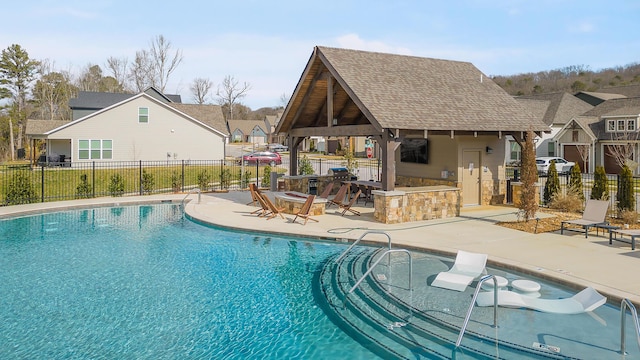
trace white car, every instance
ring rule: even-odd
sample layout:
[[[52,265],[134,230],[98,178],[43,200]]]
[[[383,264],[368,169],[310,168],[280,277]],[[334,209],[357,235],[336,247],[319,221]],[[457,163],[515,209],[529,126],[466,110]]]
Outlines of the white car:
[[[537,169],[539,174],[543,175],[547,175],[549,170],[550,165],[552,161],[555,161],[556,171],[557,169],[558,174],[569,174],[575,165],[575,163],[571,162],[559,157],[536,157],[536,163]]]
[[[270,144],[268,145],[268,149],[272,151],[279,152],[288,151],[288,147],[287,146],[275,143],[276,144]]]

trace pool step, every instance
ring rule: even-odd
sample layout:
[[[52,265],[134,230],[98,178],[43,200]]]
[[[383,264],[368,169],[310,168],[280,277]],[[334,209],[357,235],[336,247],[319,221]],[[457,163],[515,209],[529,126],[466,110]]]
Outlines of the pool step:
[[[393,258],[390,268],[385,265],[386,259],[382,261],[376,270],[344,301],[346,294],[355,283],[367,270],[382,252],[374,249],[365,249],[347,256],[338,263],[331,259],[327,262],[314,283],[318,287],[319,302],[325,312],[340,328],[373,352],[384,358],[414,358],[446,359],[454,357],[458,359],[482,359],[511,358],[524,355],[528,358],[565,358],[552,355],[527,351],[519,347],[497,342],[493,339],[476,334],[465,335],[462,346],[456,349],[454,345],[463,319],[456,315],[451,315],[451,321],[437,317],[415,310],[412,304],[406,303],[406,297],[394,296],[393,292],[408,295],[408,281],[406,288],[389,286],[384,283],[387,276],[404,276],[409,268],[397,257]],[[405,265],[404,273],[399,269]],[[415,281],[426,281],[422,278]]]

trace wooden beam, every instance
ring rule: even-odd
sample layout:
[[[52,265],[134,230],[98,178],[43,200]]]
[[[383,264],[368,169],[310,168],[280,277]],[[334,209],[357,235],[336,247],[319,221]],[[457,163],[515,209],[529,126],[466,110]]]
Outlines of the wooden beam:
[[[291,129],[288,133],[290,136],[297,137],[320,136],[364,136],[375,135],[381,133],[374,126],[370,124],[364,125],[351,125],[343,126],[321,127],[315,127]]]
[[[380,144],[382,152],[382,190],[387,191],[393,191],[395,188],[395,180],[396,176],[395,169],[395,151],[400,143],[395,141],[395,139],[391,136],[390,131],[384,131],[381,137],[381,142]]]
[[[296,123],[301,114],[303,110],[306,106],[308,102],[318,80],[325,76],[326,72],[324,71],[319,71],[316,75],[312,80],[304,96],[302,101],[299,106],[292,120],[291,125],[292,127]]]
[[[327,75],[327,98],[326,102],[327,106],[327,127],[332,127],[333,117],[334,104],[333,83],[333,78],[330,74],[328,77]]]

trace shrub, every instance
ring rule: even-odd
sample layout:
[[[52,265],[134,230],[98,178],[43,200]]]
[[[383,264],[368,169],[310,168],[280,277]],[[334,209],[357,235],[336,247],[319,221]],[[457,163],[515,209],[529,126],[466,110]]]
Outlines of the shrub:
[[[264,167],[263,174],[261,184],[264,187],[269,187],[270,185],[270,175],[272,171],[271,167],[268,165]]]
[[[222,189],[228,189],[230,185],[231,179],[231,172],[230,170],[225,168],[220,173],[220,185]]]
[[[6,197],[6,201],[7,205],[15,205],[20,204],[31,203],[36,201],[36,195],[35,190],[28,177],[21,171],[17,171],[11,179],[7,187]]]
[[[545,204],[549,204],[553,198],[560,190],[560,184],[557,170],[555,160],[551,160],[549,167],[548,174],[544,189],[543,198]]]
[[[574,167],[572,168],[569,181],[569,191],[573,191],[577,195],[579,196],[581,200],[584,200],[582,177],[580,166],[576,163]]]
[[[243,188],[248,187],[248,185],[251,181],[251,175],[252,175],[251,171],[245,170],[244,176],[242,180],[243,180]]]
[[[142,173],[141,184],[141,192],[144,194],[150,194],[153,190],[155,186],[155,182],[154,175],[146,171],[146,169],[143,169]]]
[[[314,170],[312,165],[311,162],[306,155],[304,155],[299,164],[299,174],[301,175],[305,175],[314,174]]]
[[[617,197],[618,207],[619,211],[628,210],[635,210],[635,199],[633,183],[633,176],[628,166],[624,165],[622,168],[622,171],[619,177]]]
[[[608,184],[608,180],[603,166],[597,166],[594,173],[594,182],[591,193],[590,198],[597,200],[609,200]]]
[[[572,189],[568,189],[567,194],[563,194],[559,192],[554,195],[549,204],[549,208],[565,212],[580,212],[583,208],[583,200],[581,196],[582,194],[577,192]]]
[[[177,171],[173,171],[170,178],[173,192],[176,193],[180,192],[182,189],[182,181],[181,177]]]
[[[357,169],[358,171],[359,165],[357,160],[355,157],[354,153],[350,151],[347,151],[344,155],[343,157],[345,161],[341,164],[347,168],[349,174],[356,175]]]
[[[199,187],[202,192],[207,191],[209,188],[209,184],[211,180],[211,176],[208,172],[207,170],[202,170],[197,176],[197,182]]]
[[[124,179],[119,173],[116,173],[111,176],[110,180],[109,189],[111,196],[122,196],[124,193],[125,186]]]
[[[76,198],[91,198],[92,196],[92,187],[88,182],[88,178],[86,174],[82,174],[80,177],[80,182],[76,188]]]
[[[638,219],[638,214],[636,211],[632,210],[623,210],[618,213],[618,217],[622,220],[624,224],[633,224],[637,223]]]

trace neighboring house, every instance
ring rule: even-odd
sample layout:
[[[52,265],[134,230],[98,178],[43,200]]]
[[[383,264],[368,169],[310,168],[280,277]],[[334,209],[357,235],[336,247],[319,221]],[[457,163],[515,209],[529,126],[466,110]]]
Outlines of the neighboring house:
[[[573,118],[583,114],[593,108],[593,106],[571,94],[564,92],[557,92],[553,93],[539,94],[516,97],[516,100],[528,109],[535,117],[540,119],[546,124],[550,126],[551,132],[542,134],[536,141],[536,156],[562,156],[556,144],[552,138]],[[520,147],[513,139],[510,139],[509,156],[507,161],[520,161],[520,156],[521,152]],[[572,158],[567,160],[578,162],[578,158]]]
[[[620,166],[616,158],[615,153],[626,155],[635,175],[640,174],[635,166],[640,160],[640,97],[627,98],[625,97],[606,100],[580,116],[576,116],[569,122],[554,136],[553,140],[557,143],[560,150],[560,155],[570,160],[578,159],[581,167],[586,166],[591,173],[597,164],[605,167],[605,172],[611,174],[620,173]]]
[[[524,107],[472,64],[464,62],[324,47],[315,47],[290,100],[276,129],[277,133],[286,133],[289,139],[290,155],[290,175],[297,175],[297,146],[311,136],[336,137],[368,137],[377,143],[381,157],[381,186],[384,191],[394,190],[396,186],[417,186],[440,185],[454,186],[462,189],[462,206],[504,201],[506,192],[505,161],[505,136],[510,135],[522,142],[525,133],[530,130],[538,134],[550,130],[548,125],[537,119]]]
[[[257,145],[263,145],[269,142],[270,129],[264,120],[233,120],[227,120],[231,137],[230,142],[245,142]]]
[[[221,107],[216,105],[205,105],[183,104],[160,100],[144,91],[76,120],[62,124],[40,120],[28,120],[26,134],[32,139],[44,139],[46,143],[46,161],[66,161],[77,162],[88,161],[185,160],[211,160],[224,159],[224,145],[227,134]]]
[[[281,119],[282,113],[280,110],[276,115],[266,115],[264,121],[265,123],[265,127],[269,129],[269,143],[275,143],[284,144],[286,137],[282,134],[276,134],[275,129]]]
[[[69,100],[69,106],[72,111],[72,120],[76,120],[112,105],[123,101],[137,95],[135,94],[119,93],[97,92],[79,91],[77,97]],[[153,87],[150,87],[143,92],[162,102],[169,103],[181,103],[181,99],[180,95],[163,94]]]

